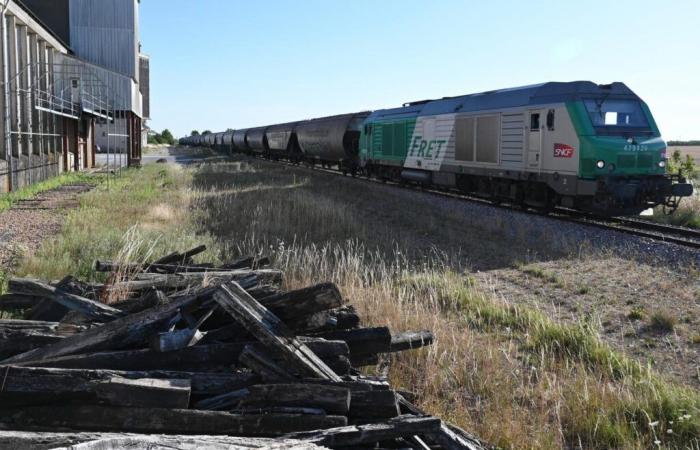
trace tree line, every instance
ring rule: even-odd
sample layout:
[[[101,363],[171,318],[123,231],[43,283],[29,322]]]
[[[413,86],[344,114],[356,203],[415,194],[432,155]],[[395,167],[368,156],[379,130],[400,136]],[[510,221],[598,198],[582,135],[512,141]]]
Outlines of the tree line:
[[[147,140],[148,144],[161,144],[174,145],[176,142],[176,140],[170,131],[166,127],[161,133],[149,134]]]

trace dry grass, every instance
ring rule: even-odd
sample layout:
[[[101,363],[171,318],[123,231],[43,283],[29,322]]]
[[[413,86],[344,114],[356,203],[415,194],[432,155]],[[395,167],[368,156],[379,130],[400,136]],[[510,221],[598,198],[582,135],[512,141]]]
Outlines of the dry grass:
[[[79,207],[69,212],[63,232],[55,239],[46,242],[34,256],[24,261],[17,272],[20,276],[31,275],[50,280],[60,279],[68,273],[84,279],[100,279],[101,274],[95,273],[93,265],[96,259],[142,261],[152,254],[164,254],[176,249],[191,248],[202,242],[210,244],[206,236],[197,236],[189,207],[191,174],[174,166],[151,165],[139,170],[128,170],[123,177],[101,185],[81,198]],[[213,250],[201,255],[202,258],[216,260],[216,254]]]
[[[694,390],[667,383],[646,367],[610,349],[588,324],[558,324],[536,311],[495,298],[468,273],[469,264],[462,251],[454,251],[454,245],[441,245],[443,239],[469,247],[470,243],[449,230],[450,217],[440,217],[424,203],[410,213],[365,185],[336,178],[329,181],[277,166],[258,166],[240,162],[206,168],[195,175],[195,184],[201,190],[194,203],[205,213],[201,227],[221,240],[222,260],[245,254],[271,254],[275,265],[286,271],[289,288],[325,280],[336,282],[370,324],[388,324],[393,330],[432,329],[437,338],[433,347],[385,360],[376,370],[387,374],[393,382],[417,393],[424,408],[465,427],[488,441],[505,448],[649,448],[657,440],[670,446],[687,442],[700,436],[700,398]],[[479,234],[479,244],[488,249],[503,237],[463,228],[462,235]],[[524,267],[531,276],[559,285],[557,276],[533,267]],[[447,237],[433,230],[448,223]],[[498,256],[494,262],[504,264],[514,260]]]
[[[121,184],[90,194],[71,218],[65,233],[23,266],[22,272],[52,279],[69,272],[85,277],[97,277],[90,267],[94,258],[122,258],[136,260],[203,241],[212,247],[202,259],[229,260],[244,254],[267,254],[286,274],[286,284],[291,288],[321,281],[335,281],[369,324],[387,324],[394,330],[431,329],[437,338],[432,347],[387,358],[375,370],[389,376],[394,383],[417,393],[421,406],[503,448],[641,448],[697,446],[700,433],[700,396],[697,391],[664,380],[650,369],[608,348],[588,323],[557,323],[541,312],[494,296],[489,288],[479,284],[471,272],[472,260],[486,259],[488,266],[517,264],[518,243],[506,241],[502,235],[463,226],[461,220],[418,200],[407,207],[385,192],[352,180],[311,176],[294,170],[264,170],[244,162],[205,166],[193,174],[168,167],[147,168],[138,173],[128,173]],[[546,282],[553,276],[531,267],[531,276]]]

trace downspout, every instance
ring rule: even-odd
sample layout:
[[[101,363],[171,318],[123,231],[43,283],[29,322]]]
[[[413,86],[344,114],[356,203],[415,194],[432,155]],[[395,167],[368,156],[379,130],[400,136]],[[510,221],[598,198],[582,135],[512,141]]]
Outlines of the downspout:
[[[5,14],[11,0],[5,0],[0,13],[0,36],[3,54],[2,63],[2,80],[4,101],[3,110],[3,123],[5,132],[3,137],[5,148],[5,155],[7,162],[8,192],[12,190],[13,183],[12,152],[10,122],[10,107],[9,74],[7,74],[7,66],[8,52],[6,48],[7,39],[6,32],[6,23]]]

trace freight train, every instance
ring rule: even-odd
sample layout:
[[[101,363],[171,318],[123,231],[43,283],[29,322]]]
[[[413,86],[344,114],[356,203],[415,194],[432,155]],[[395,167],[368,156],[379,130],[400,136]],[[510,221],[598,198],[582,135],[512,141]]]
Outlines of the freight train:
[[[694,188],[681,175],[667,173],[665,143],[646,103],[623,83],[598,84],[589,81],[553,82],[440,99],[411,102],[396,108],[362,112],[184,138],[180,144],[206,146],[229,152],[242,152],[267,158],[337,167],[345,174],[362,174],[380,179],[453,190],[537,208],[563,207],[604,215],[630,215],[660,205],[675,209],[681,198],[692,194]]]

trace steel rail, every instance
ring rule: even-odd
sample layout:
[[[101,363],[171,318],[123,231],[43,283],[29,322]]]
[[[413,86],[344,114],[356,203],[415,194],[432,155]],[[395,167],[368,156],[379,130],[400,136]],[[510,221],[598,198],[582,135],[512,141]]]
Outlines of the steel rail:
[[[356,175],[351,178],[362,181],[410,189],[421,192],[439,196],[460,199],[483,204],[493,207],[546,217],[553,219],[597,228],[610,230],[685,247],[700,249],[700,230],[652,222],[641,219],[634,219],[623,217],[605,217],[565,208],[557,208],[551,211],[543,211],[504,201],[499,201],[457,192],[424,187],[417,185],[387,180],[382,180],[362,175]],[[346,173],[338,169],[317,166],[302,162],[296,164],[286,160],[270,159],[260,155],[246,155],[250,158],[289,166],[346,177]]]

